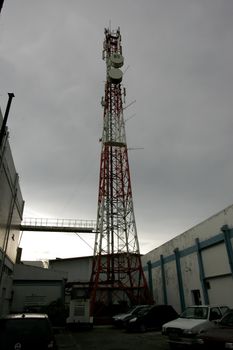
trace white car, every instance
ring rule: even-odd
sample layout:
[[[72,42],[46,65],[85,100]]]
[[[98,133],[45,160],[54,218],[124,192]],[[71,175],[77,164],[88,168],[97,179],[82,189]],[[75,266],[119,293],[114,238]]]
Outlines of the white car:
[[[183,313],[175,320],[171,321],[167,323],[162,326],[162,334],[167,336],[170,348],[174,349],[178,346],[182,345],[186,347],[194,345],[197,343],[197,335],[201,333],[206,329],[210,328],[214,325],[212,321],[222,318],[223,314],[229,309],[227,306],[217,306],[201,305],[193,306],[187,307]]]

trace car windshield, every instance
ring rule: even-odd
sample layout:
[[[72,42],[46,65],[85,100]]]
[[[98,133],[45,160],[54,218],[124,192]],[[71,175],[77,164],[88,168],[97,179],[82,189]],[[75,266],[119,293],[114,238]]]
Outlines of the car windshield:
[[[207,319],[208,315],[208,308],[206,307],[188,307],[180,316],[181,318],[194,319]]]
[[[142,309],[142,307],[138,307],[134,309],[131,313],[133,315],[137,315]]]
[[[233,327],[233,312],[230,312],[224,316],[221,321],[220,324],[224,326],[231,327],[229,328]]]
[[[145,307],[140,309],[141,310],[138,310],[137,314],[138,316],[142,316],[142,315],[146,314],[151,307],[149,306],[146,307],[145,305]]]
[[[129,313],[133,315],[136,315],[146,308],[148,306],[142,306],[144,305],[140,306],[139,306],[131,308],[127,313]]]
[[[131,314],[135,312],[136,309],[137,311],[137,307],[134,306],[130,308],[126,311],[127,314]]]

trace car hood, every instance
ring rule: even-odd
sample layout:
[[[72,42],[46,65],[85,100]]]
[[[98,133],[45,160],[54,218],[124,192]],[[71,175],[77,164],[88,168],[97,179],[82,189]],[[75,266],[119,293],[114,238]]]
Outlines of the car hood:
[[[113,316],[113,319],[124,319],[126,317],[131,316],[130,312],[129,314],[121,314]]]
[[[168,328],[168,327],[186,329],[191,329],[196,327],[201,326],[207,323],[209,323],[209,321],[205,319],[206,320],[200,319],[192,319],[182,318],[178,318],[178,319],[171,321],[163,325],[163,327]]]

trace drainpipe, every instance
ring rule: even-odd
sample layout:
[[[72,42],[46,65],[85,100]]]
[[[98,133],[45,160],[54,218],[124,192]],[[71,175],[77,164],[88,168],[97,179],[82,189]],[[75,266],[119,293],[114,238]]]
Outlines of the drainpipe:
[[[6,150],[8,137],[9,137],[9,132],[7,130],[7,126],[6,128],[6,132],[3,143],[2,144],[2,150],[0,147],[0,171],[3,165],[4,155]]]
[[[150,292],[150,293],[153,299],[153,286],[152,271],[152,266],[151,261],[149,261],[147,262],[148,272],[148,284]]]
[[[176,265],[177,274],[178,284],[179,292],[180,302],[181,310],[184,311],[185,307],[185,301],[183,285],[182,274],[181,270],[180,257],[180,253],[178,248],[174,249],[174,250]]]
[[[166,281],[165,274],[164,263],[164,259],[163,255],[160,255],[160,259],[161,271],[162,282],[163,296],[163,300],[164,304],[168,304],[167,294]]]
[[[201,250],[200,243],[198,238],[197,237],[195,241],[196,243],[196,247],[197,255],[199,270],[199,275],[201,283],[203,293],[204,301],[205,304],[209,304],[209,297],[207,288],[206,284],[205,275],[204,267]]]
[[[8,100],[6,109],[3,120],[1,127],[0,134],[0,148],[1,148],[4,137],[6,133],[6,126],[8,118],[10,108],[12,100],[14,96],[14,93],[8,93]]]
[[[3,120],[1,127],[0,134],[0,169],[2,168],[4,155],[6,149],[8,136],[9,134],[7,130],[7,126],[6,126],[8,118],[10,108],[12,100],[14,96],[14,94],[12,93],[8,93],[8,97],[9,96],[7,105]]]
[[[226,247],[228,258],[229,263],[231,271],[232,277],[233,275],[233,250],[230,237],[230,230],[228,226],[229,225],[225,225],[221,227],[221,231],[223,232],[225,245]]]

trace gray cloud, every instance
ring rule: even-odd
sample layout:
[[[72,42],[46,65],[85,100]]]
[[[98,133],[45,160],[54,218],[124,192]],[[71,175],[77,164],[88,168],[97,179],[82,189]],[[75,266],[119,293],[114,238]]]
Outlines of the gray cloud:
[[[103,0],[96,2],[85,0],[64,2],[60,0],[40,1],[14,0],[4,5],[0,23],[0,83],[1,107],[4,112],[7,91],[13,91],[16,96],[12,105],[9,122],[11,145],[17,169],[20,175],[22,191],[26,202],[25,213],[35,213],[52,217],[70,217],[91,219],[96,217],[100,150],[99,138],[102,132],[102,110],[100,104],[101,97],[104,93],[105,65],[101,58],[104,29],[111,22],[112,28],[121,27],[125,68],[129,65],[123,82],[127,90],[127,104],[136,99],[136,103],[124,111],[126,119],[136,112],[136,116],[126,123],[128,147],[133,148],[142,147],[143,150],[129,151],[129,156],[135,211],[141,250],[145,252],[193,226],[232,203],[231,181],[233,170],[232,142],[233,78],[232,68],[233,54],[233,26],[232,21],[233,5],[232,1],[202,0],[191,2],[184,0],[109,1]],[[25,241],[25,258],[27,255],[27,246]],[[56,253],[51,249],[51,258]]]

